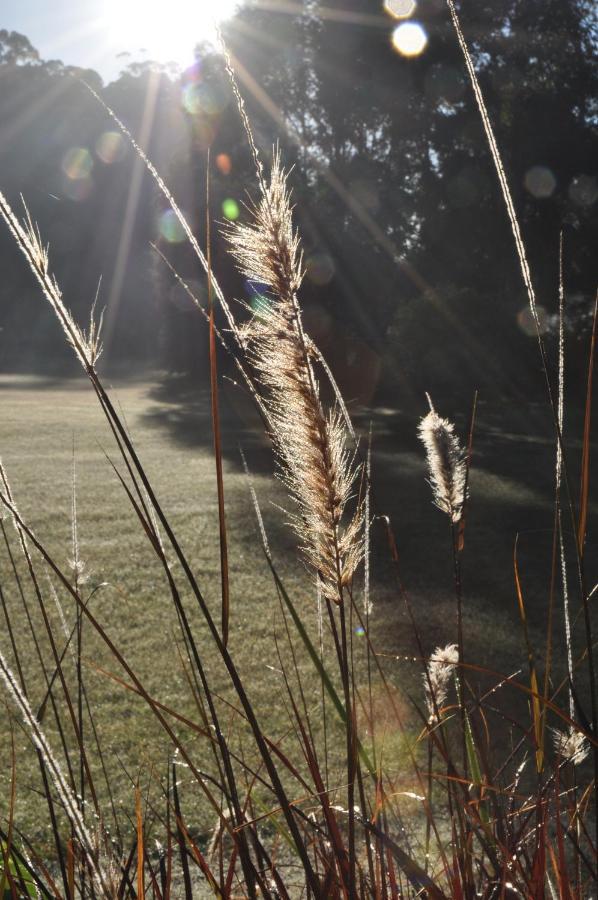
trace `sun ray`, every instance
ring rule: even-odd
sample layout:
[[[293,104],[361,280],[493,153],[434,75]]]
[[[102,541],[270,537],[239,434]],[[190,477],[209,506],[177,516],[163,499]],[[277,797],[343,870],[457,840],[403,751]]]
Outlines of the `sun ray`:
[[[367,231],[373,239],[412,283],[431,306],[436,314],[440,315],[461,339],[474,359],[488,371],[493,370],[496,376],[502,375],[484,352],[481,345],[467,325],[454,314],[438,293],[417,268],[411,264],[391,238],[379,225],[374,218],[337,175],[332,167],[324,164],[298,131],[289,122],[283,112],[235,54],[227,47],[233,69],[243,91],[254,99],[287,137],[290,142],[304,149],[311,162],[318,170],[329,186]],[[248,25],[237,21],[234,30],[257,39],[259,34]],[[345,288],[352,290],[348,283]],[[260,148],[263,153],[265,148]]]
[[[104,333],[104,346],[108,357],[116,323],[131,247],[135,222],[137,214],[143,177],[145,170],[142,160],[136,158],[127,198],[127,202],[121,230],[114,272],[108,295],[107,312]],[[160,77],[157,73],[151,72],[146,95],[140,132],[138,140],[141,147],[146,149],[150,139],[154,118],[156,100]]]

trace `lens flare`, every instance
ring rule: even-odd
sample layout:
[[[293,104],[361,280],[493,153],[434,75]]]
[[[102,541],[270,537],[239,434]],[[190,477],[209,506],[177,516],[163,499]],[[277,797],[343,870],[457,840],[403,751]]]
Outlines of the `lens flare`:
[[[186,237],[184,230],[176,215],[173,210],[167,209],[159,216],[158,223],[158,230],[160,235],[169,243],[180,243],[184,241]]]
[[[520,328],[527,336],[533,337],[537,336],[536,323],[529,307],[527,305],[520,310],[517,316],[517,321]],[[536,309],[539,323],[539,328],[540,334],[546,333],[550,326],[550,318],[546,309],[542,305],[537,305]]]
[[[416,4],[415,0],[385,0],[384,7],[385,11],[394,18],[399,19],[409,18],[415,12]]]
[[[415,57],[421,54],[427,46],[428,38],[425,30],[421,24],[416,22],[404,22],[395,28],[392,35],[392,42],[395,49],[402,55],[408,58]]]
[[[309,256],[306,262],[306,270],[307,278],[314,284],[318,286],[322,286],[330,282],[334,276],[335,268],[333,260],[328,254],[322,253],[318,253]]]
[[[550,197],[553,193],[556,187],[556,179],[552,171],[546,166],[534,166],[527,170],[524,180],[525,187],[530,194],[539,199]]]
[[[223,88],[217,85],[213,85],[204,83],[193,82],[188,84],[183,88],[182,95],[182,103],[187,112],[193,115],[198,115],[217,116],[222,112],[228,103],[230,98]]]
[[[81,147],[71,147],[65,154],[62,160],[62,171],[68,178],[74,181],[83,180],[89,177],[94,165],[92,157],[88,149]]]
[[[264,318],[268,316],[270,312],[272,304],[271,300],[268,297],[261,294],[255,294],[252,298],[250,302],[251,309],[258,318]]]
[[[217,168],[222,175],[228,176],[232,169],[232,162],[229,155],[225,153],[222,153],[217,155],[215,162]]]
[[[240,214],[240,209],[238,203],[232,198],[226,198],[222,204],[222,211],[225,217],[230,221],[234,221],[238,219]]]
[[[123,137],[120,133],[112,131],[107,131],[102,133],[96,141],[95,150],[98,157],[104,164],[109,165],[119,161],[125,157],[127,148]]]
[[[80,202],[87,200],[93,191],[94,185],[94,181],[90,175],[87,175],[74,179],[65,176],[63,184],[63,192],[71,201]]]

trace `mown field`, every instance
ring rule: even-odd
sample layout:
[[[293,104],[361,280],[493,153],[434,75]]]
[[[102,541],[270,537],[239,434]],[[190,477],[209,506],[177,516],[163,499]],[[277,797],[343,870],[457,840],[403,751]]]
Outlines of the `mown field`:
[[[115,445],[87,382],[6,375],[0,378],[0,452],[21,513],[58,563],[68,571],[72,536],[72,466],[76,466],[77,529],[92,610],[154,697],[195,721],[198,717],[186,678],[185,655],[163,575],[110,464]],[[524,643],[519,625],[513,582],[513,542],[519,533],[519,559],[533,642],[542,656],[550,575],[554,450],[548,414],[542,406],[492,403],[481,400],[477,425],[464,558],[465,634],[467,659],[508,674],[525,669]],[[239,446],[247,456],[277,566],[312,635],[317,633],[316,600],[310,580],[296,556],[294,538],[284,523],[285,492],[273,477],[268,444],[248,403],[227,387],[222,399],[226,505],[231,581],[231,646],[262,717],[264,731],[283,742],[289,726],[277,653],[291,666],[279,603],[263,554]],[[207,387],[156,379],[118,381],[110,393],[122,410],[140,457],[214,611],[218,609],[220,588],[217,501]],[[426,652],[455,638],[450,542],[445,517],[432,507],[422,448],[416,438],[417,412],[396,406],[354,411],[361,434],[373,427],[374,512],[391,516],[398,544],[401,577],[415,611]],[[167,743],[142,701],[104,674],[123,675],[98,636],[86,625],[83,638],[85,684],[123,823],[132,815],[135,781],[145,786],[166,776],[170,757]],[[387,552],[385,531],[378,519],[372,527],[372,638],[404,719],[405,733],[398,731],[382,690],[376,708],[378,738],[404,791],[413,788],[406,761],[405,741],[415,741],[420,726],[413,706],[422,700],[420,667],[410,659],[417,651]],[[0,795],[8,797],[11,731],[17,748],[17,822],[32,839],[43,840],[35,759],[18,723],[7,715],[1,733]],[[39,670],[3,538],[0,544],[0,569],[3,598],[18,624],[16,639],[33,672]],[[3,520],[47,666],[51,661],[34,595],[28,586],[11,523]],[[224,697],[228,687],[197,614],[194,627],[207,671]],[[184,802],[199,835],[207,835],[214,823],[189,782]],[[306,675],[306,699],[317,729],[320,688],[316,675]],[[54,627],[60,635],[60,622],[43,565],[36,561]],[[556,677],[562,670],[560,600],[555,617]],[[442,408],[438,411],[457,420],[460,431],[466,434],[468,411]],[[570,418],[572,460],[579,456],[579,418]],[[242,748],[242,724],[232,708],[227,725]],[[63,590],[58,592],[69,628],[75,614]],[[34,704],[41,702],[45,689],[39,679],[29,687]],[[0,629],[3,653],[12,658],[4,624]],[[589,578],[596,578],[595,554],[588,552]],[[522,699],[511,695],[503,701],[515,712]],[[301,671],[311,672],[304,654],[298,654]],[[92,752],[93,763],[101,783],[99,758]],[[200,739],[188,732],[185,737],[195,748]],[[334,771],[336,749],[331,745],[330,764]],[[380,679],[373,673],[374,700]],[[147,802],[159,795],[155,783]],[[354,643],[365,640],[357,628]],[[595,540],[591,519],[589,543]]]

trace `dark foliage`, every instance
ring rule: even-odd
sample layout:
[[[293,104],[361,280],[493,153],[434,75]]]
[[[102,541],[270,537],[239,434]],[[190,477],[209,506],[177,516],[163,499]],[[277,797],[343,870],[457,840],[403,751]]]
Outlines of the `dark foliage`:
[[[512,240],[479,120],[443,0],[422,0],[415,12],[429,39],[423,54],[405,59],[392,48],[393,18],[362,0],[331,0],[298,6],[252,2],[227,25],[226,36],[260,145],[267,152],[280,140],[286,160],[298,164],[290,179],[308,257],[303,296],[307,326],[329,358],[348,397],[366,400],[398,387],[418,397],[425,388],[472,386],[516,394],[537,366],[531,350],[526,307],[514,256],[504,252]],[[205,366],[206,342],[203,323],[148,244],[159,237],[160,209],[149,180],[130,152],[108,165],[98,156],[97,141],[114,126],[72,74],[90,79],[145,146],[204,242],[207,152],[211,151],[211,218],[224,219],[223,202],[230,197],[240,207],[255,190],[250,158],[220,56],[200,46],[197,65],[178,78],[151,64],[131,64],[116,82],[102,88],[95,74],[75,72],[55,61],[43,62],[24,36],[0,31],[0,114],[4,123],[0,154],[3,189],[14,198],[27,183],[32,211],[53,243],[53,258],[70,304],[84,315],[102,274],[101,303],[108,302],[107,356],[142,361],[160,347],[165,367],[184,372]],[[588,0],[493,2],[459,5],[514,194],[548,330],[556,308],[559,232],[564,231],[566,285],[572,341],[586,333],[596,274],[592,254],[598,235],[598,179],[596,163],[597,18]],[[0,364],[4,367],[39,365],[53,342],[52,330],[24,277],[10,276],[1,283]],[[204,280],[182,243],[169,240],[167,213],[160,245],[203,300]],[[223,262],[224,247],[214,236],[214,267],[228,295],[259,304],[259,286],[242,284]],[[90,153],[73,165],[92,166],[88,179],[65,176],[73,146]],[[4,261],[13,251],[3,237],[0,252]],[[570,353],[573,379],[577,352]]]

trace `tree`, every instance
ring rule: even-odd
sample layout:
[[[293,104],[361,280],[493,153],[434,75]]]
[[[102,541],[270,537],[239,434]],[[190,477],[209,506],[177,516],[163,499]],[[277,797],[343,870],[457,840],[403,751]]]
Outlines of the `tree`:
[[[110,301],[107,317],[106,355],[132,362],[155,356],[154,336],[160,331],[152,280],[153,257],[149,242],[157,236],[153,182],[110,120],[82,83],[90,84],[121,115],[162,169],[171,153],[170,139],[184,128],[181,117],[170,127],[176,117],[175,88],[169,78],[154,70],[125,75],[105,89],[97,72],[64,66],[60,61],[41,62],[37,52],[22,35],[3,36],[0,63],[0,120],[3,126],[0,147],[1,188],[17,209],[21,192],[44,238],[50,242],[51,263],[67,302],[81,322],[85,322],[101,279],[98,306]],[[61,366],[69,359],[29,272],[15,255],[8,235],[0,233],[0,254],[4,270],[11,273],[0,286],[0,363],[6,368],[42,368]],[[149,127],[144,130],[141,123],[145,114]]]
[[[306,227],[308,250],[321,250],[332,258],[337,275],[322,291],[307,287],[327,308],[339,329],[355,333],[384,354],[390,333],[418,388],[431,376],[420,363],[428,353],[434,377],[493,383],[505,371],[509,381],[529,375],[524,295],[505,211],[454,31],[443,0],[422,0],[416,16],[429,39],[424,53],[409,59],[394,51],[389,36],[398,22],[371,14],[371,5],[360,0],[305,1],[302,17],[250,8],[231,26],[228,40],[253,82],[264,88],[287,129],[288,140],[300,146],[302,176],[296,179],[297,212]],[[597,64],[595,58],[596,14],[588,0],[563,3],[558,0],[458,3],[514,193],[541,301],[550,314],[555,308],[559,231],[564,227],[567,292],[585,298],[580,305],[587,310],[594,290],[591,251],[598,233],[598,215],[595,140]],[[263,104],[250,99],[263,133]],[[505,364],[512,354],[522,365]]]
[[[385,372],[388,390],[395,391],[398,377],[418,395],[433,383],[516,390],[537,366],[529,347],[524,296],[508,222],[460,51],[444,0],[420,0],[415,15],[427,43],[422,53],[404,57],[392,46],[393,29],[402,25],[366,0],[307,0],[290,6],[248,2],[226,26],[225,37],[261,155],[266,162],[277,141],[289,168],[308,271],[301,291],[307,326],[330,359],[349,395],[371,400],[375,379],[362,391],[363,371]],[[96,142],[114,127],[60,63],[43,63],[25,37],[4,36],[0,42],[0,114],[6,126],[0,152],[6,186],[19,191],[31,184],[42,226],[58,232],[56,264],[81,309],[89,304],[101,271],[109,298],[125,297],[113,316],[115,341],[130,352],[159,335],[167,364],[178,370],[191,367],[203,340],[201,328],[148,244],[156,236],[174,265],[205,295],[205,277],[177,234],[157,227],[170,221],[165,204],[130,153],[111,165],[98,158]],[[458,6],[511,184],[547,327],[556,304],[559,232],[564,229],[565,273],[572,332],[580,335],[593,295],[592,249],[598,236],[598,177],[595,146],[598,23],[591,0],[462,0]],[[206,177],[210,152],[211,216],[218,221],[237,214],[255,190],[255,171],[223,61],[213,47],[198,47],[197,64],[180,76],[133,62],[116,83],[99,88],[107,101],[144,142],[205,247]],[[212,231],[214,268],[229,297],[260,303],[259,286],[244,284],[231,267],[216,225]],[[93,189],[83,201],[69,198],[62,165],[72,147],[86,149],[91,156]],[[148,322],[147,339],[139,340],[138,321]],[[5,300],[8,319],[20,304]],[[136,215],[129,193],[136,183]],[[66,261],[74,246],[76,265]]]
[[[9,66],[18,65],[36,65],[41,63],[38,52],[31,44],[27,37],[17,32],[4,29],[0,29],[0,65],[5,65]]]

